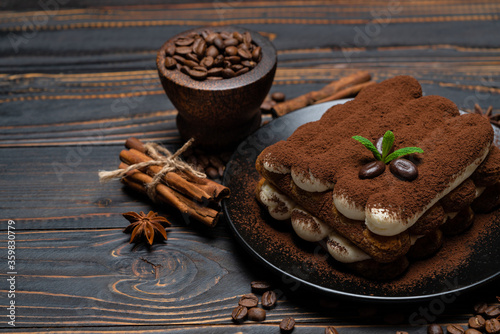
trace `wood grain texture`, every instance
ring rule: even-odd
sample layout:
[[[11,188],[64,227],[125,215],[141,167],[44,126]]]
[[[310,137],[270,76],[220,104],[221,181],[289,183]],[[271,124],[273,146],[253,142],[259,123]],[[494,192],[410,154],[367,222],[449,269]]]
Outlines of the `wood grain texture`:
[[[266,277],[267,270],[247,257],[229,231],[223,219],[214,230],[187,221],[170,210],[124,190],[119,183],[99,184],[96,171],[116,168],[124,140],[130,136],[162,142],[173,151],[182,144],[175,123],[176,111],[162,90],[155,66],[156,51],[170,36],[201,25],[232,24],[257,31],[271,40],[278,50],[278,67],[271,92],[281,91],[291,98],[320,88],[332,80],[360,70],[369,70],[377,82],[404,73],[418,78],[426,95],[435,94],[449,98],[462,109],[471,109],[474,103],[500,111],[500,16],[500,4],[495,0],[421,0],[394,2],[366,0],[262,1],[253,0],[143,1],[91,0],[50,2],[53,7],[44,8],[38,0],[0,0],[0,259],[0,295],[6,295],[6,224],[9,219],[16,220],[17,262],[17,328],[11,328],[4,320],[0,324],[1,333],[277,333],[279,321],[286,316],[293,316],[299,324],[293,333],[322,333],[326,325],[335,325],[341,333],[389,333],[398,330],[425,334],[425,325],[410,326],[413,314],[428,311],[427,322],[466,324],[474,300],[492,301],[499,291],[495,281],[442,306],[440,298],[418,304],[373,306],[349,301],[326,299],[280,277],[269,277],[280,292],[280,301],[264,323],[233,324],[229,316],[240,295],[250,292],[249,282]],[[131,246],[122,230],[127,224],[121,212],[155,210],[172,220],[168,241],[149,248]],[[0,308],[5,310],[7,299],[1,298]],[[377,314],[366,315],[373,307]]]

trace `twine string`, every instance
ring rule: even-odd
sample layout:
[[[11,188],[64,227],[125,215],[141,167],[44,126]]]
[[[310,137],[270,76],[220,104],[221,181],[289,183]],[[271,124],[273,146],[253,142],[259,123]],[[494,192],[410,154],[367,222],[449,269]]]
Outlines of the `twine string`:
[[[178,150],[173,154],[166,148],[156,143],[145,143],[146,154],[152,158],[152,160],[133,164],[124,169],[118,169],[111,171],[103,171],[99,172],[99,177],[101,184],[117,178],[121,179],[133,170],[137,169],[140,170],[152,166],[162,166],[161,170],[153,176],[151,182],[145,184],[147,195],[154,201],[156,201],[156,187],[161,181],[165,174],[175,171],[179,171],[188,172],[202,178],[206,178],[205,174],[195,169],[189,164],[179,159],[179,156],[187,150],[191,146],[194,141],[193,137]]]

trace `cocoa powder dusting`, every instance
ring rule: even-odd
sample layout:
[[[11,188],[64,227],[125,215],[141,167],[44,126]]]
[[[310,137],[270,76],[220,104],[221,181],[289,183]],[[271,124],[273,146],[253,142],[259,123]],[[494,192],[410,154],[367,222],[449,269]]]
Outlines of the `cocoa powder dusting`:
[[[455,104],[446,98],[435,96],[422,97],[421,88],[416,80],[407,76],[400,76],[369,87],[364,90],[352,101],[332,107],[319,121],[308,123],[298,128],[288,140],[266,148],[258,159],[265,159],[272,164],[279,164],[291,168],[294,172],[308,174],[310,170],[313,175],[323,181],[335,184],[334,193],[338,195],[345,195],[360,206],[378,207],[382,204],[397,208],[398,212],[404,219],[418,212],[440,192],[446,188],[456,174],[474,161],[482,150],[493,140],[493,132],[489,123],[479,115],[460,115]],[[359,179],[357,175],[360,167],[367,163],[375,160],[369,151],[350,137],[360,135],[374,142],[388,130],[395,134],[394,150],[404,147],[418,146],[424,150],[424,154],[416,154],[411,158],[418,167],[419,177],[411,182],[400,180],[387,170],[381,175],[373,179]]]

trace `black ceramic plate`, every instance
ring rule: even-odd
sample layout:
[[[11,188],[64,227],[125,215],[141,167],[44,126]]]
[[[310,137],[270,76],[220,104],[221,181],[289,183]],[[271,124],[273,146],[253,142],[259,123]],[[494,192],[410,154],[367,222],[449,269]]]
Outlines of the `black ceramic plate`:
[[[340,296],[367,301],[419,301],[450,294],[457,294],[492,280],[500,276],[500,212],[487,215],[477,215],[473,227],[468,231],[459,236],[446,238],[442,249],[432,258],[412,263],[408,271],[397,279],[387,282],[375,282],[357,276],[327,256],[320,246],[299,240],[287,223],[274,221],[259,205],[255,199],[254,191],[259,178],[254,166],[256,158],[264,148],[288,137],[301,125],[308,122],[318,120],[325,111],[334,104],[344,103],[348,100],[341,100],[304,108],[274,120],[257,131],[240,144],[227,167],[223,181],[232,191],[231,198],[223,202],[224,211],[230,226],[239,242],[272,272],[282,279],[284,284],[294,285],[302,284],[324,295]],[[495,132],[495,139],[499,138]]]

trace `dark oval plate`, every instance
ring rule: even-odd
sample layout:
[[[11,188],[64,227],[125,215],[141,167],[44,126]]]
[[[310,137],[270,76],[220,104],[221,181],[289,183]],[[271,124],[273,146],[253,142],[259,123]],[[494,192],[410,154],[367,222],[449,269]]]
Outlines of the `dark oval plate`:
[[[251,135],[239,145],[225,171],[223,183],[233,191],[231,197],[223,202],[223,209],[229,224],[237,239],[247,251],[273,272],[281,277],[284,283],[302,284],[322,294],[366,301],[406,302],[411,301],[420,301],[450,294],[459,294],[466,290],[479,286],[500,276],[500,214],[499,210],[487,215],[477,215],[472,228],[459,236],[447,237],[441,250],[429,259],[413,262],[407,272],[399,278],[389,281],[372,281],[353,274],[339,263],[332,260],[318,244],[311,244],[298,239],[294,234],[288,223],[275,221],[260,207],[255,198],[255,187],[260,177],[255,168],[255,162],[258,155],[264,148],[288,137],[301,125],[319,119],[327,109],[336,104],[346,103],[347,99],[306,107],[274,120]],[[499,137],[495,128],[495,142]]]

